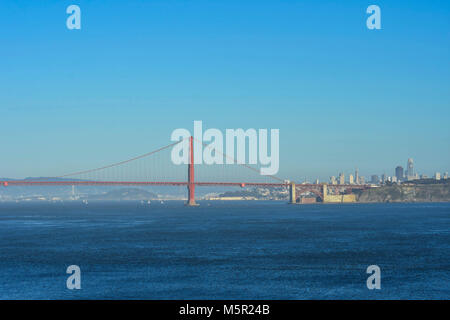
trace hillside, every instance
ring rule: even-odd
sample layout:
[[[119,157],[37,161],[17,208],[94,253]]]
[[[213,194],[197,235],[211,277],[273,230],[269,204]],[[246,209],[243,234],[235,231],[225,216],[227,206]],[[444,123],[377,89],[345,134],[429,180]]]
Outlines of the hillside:
[[[360,202],[443,202],[450,201],[450,186],[449,182],[444,184],[421,184],[399,185],[384,186],[363,191],[362,193],[358,194],[357,201]]]

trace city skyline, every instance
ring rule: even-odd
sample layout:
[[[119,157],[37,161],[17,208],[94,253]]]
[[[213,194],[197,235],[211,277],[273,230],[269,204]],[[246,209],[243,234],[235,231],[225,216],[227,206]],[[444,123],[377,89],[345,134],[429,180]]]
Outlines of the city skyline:
[[[357,167],[353,173],[340,172],[337,176],[330,176],[329,181],[330,184],[343,184],[347,183],[352,184],[377,183],[376,184],[389,182],[390,183],[398,183],[421,179],[432,179],[437,180],[444,179],[448,179],[448,171],[442,172],[436,171],[431,175],[424,173],[418,173],[414,166],[414,161],[412,158],[408,158],[405,171],[402,165],[396,166],[392,172],[392,174],[385,172],[381,173],[372,173],[368,175],[360,175]]]

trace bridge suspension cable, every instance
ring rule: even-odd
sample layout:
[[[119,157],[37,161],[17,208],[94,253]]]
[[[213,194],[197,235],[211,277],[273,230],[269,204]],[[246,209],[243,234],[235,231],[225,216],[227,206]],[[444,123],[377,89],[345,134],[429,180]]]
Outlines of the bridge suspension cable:
[[[82,171],[74,172],[54,177],[57,178],[61,178],[78,175],[83,174],[85,174],[110,168],[122,165],[133,161],[147,157],[176,145],[182,142],[188,138],[183,139],[152,151],[133,158],[115,163],[100,167],[92,169]]]

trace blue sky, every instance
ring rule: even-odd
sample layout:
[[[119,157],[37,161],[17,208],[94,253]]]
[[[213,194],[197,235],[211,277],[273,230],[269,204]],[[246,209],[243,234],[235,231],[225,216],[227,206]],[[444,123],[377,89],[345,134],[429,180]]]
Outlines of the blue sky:
[[[194,120],[202,120],[205,128],[280,128],[280,176],[293,179],[325,179],[342,171],[348,174],[358,167],[362,175],[392,173],[396,164],[406,166],[407,157],[414,158],[417,170],[427,174],[450,171],[450,3],[441,1],[166,1],[6,1],[0,1],[0,115],[2,131],[0,147],[0,177],[48,176],[96,166],[141,154],[169,143],[171,132],[178,127],[192,129]],[[79,4],[82,14],[82,30],[66,29],[66,7],[71,4]],[[373,3],[381,7],[382,30],[367,30],[365,9]]]

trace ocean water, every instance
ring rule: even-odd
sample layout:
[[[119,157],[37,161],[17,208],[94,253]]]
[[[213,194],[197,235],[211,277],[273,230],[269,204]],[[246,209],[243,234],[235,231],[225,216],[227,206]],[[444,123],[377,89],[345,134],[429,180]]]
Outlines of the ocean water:
[[[290,205],[280,202],[201,202],[198,208],[185,207],[182,202],[173,201],[143,205],[138,202],[98,203],[0,203],[0,299],[450,299],[450,203],[311,205]],[[77,264],[81,269],[81,290],[66,289],[66,267]],[[377,264],[381,269],[381,290],[368,290],[366,267]]]

